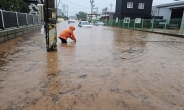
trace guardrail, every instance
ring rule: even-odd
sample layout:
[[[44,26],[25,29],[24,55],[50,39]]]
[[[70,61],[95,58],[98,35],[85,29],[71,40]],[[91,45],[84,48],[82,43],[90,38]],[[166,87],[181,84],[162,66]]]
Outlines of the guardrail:
[[[106,24],[104,25],[111,26],[125,28],[138,30],[147,31],[158,33],[163,33],[175,35],[182,35],[183,37],[184,33],[184,24],[182,20],[183,19],[169,19],[171,20],[167,19],[149,19],[133,20],[127,20],[121,19],[123,20],[117,20],[119,21],[113,20],[104,20],[102,21]]]
[[[40,18],[40,16],[39,15],[35,15],[23,13],[15,12],[0,10],[0,30],[4,30],[8,28],[12,28],[15,27],[19,28],[19,26],[25,26],[39,24],[41,23]]]

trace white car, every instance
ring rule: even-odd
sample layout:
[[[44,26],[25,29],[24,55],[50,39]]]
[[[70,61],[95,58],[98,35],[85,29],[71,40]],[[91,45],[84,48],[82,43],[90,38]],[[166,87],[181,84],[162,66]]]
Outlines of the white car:
[[[92,28],[92,24],[91,26],[90,23],[87,21],[80,21],[78,25],[80,27]]]
[[[97,22],[96,25],[106,25],[102,22]]]

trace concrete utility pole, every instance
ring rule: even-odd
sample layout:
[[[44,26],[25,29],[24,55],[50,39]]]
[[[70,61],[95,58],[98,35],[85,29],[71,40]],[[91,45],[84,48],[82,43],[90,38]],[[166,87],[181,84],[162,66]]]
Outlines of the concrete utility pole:
[[[67,9],[67,18],[68,16],[68,5],[66,5]]]
[[[63,14],[66,15],[65,10],[65,4],[63,4]]]
[[[110,6],[110,10],[112,10],[113,4],[111,2]]]
[[[68,17],[68,5],[63,4],[63,11],[64,15]]]
[[[90,0],[91,6],[91,21],[92,19],[93,7],[95,7],[95,4],[93,4],[94,2],[94,0]]]

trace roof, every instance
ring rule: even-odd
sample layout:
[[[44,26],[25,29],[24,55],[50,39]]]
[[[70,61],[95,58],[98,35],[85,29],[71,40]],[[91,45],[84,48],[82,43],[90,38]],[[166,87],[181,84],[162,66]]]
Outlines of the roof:
[[[176,6],[180,5],[184,5],[184,1],[180,1],[182,2],[176,2],[164,4],[160,5],[156,5],[157,8],[164,7]]]

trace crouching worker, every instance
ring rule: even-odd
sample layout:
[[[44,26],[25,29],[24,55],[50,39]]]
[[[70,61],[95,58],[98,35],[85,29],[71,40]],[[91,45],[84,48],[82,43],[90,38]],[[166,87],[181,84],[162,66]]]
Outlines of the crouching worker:
[[[75,42],[76,42],[76,38],[73,31],[75,30],[75,27],[73,26],[69,26],[69,28],[67,29],[62,30],[61,33],[60,33],[58,38],[60,38],[62,43],[67,43],[67,38],[69,38],[73,40]]]

